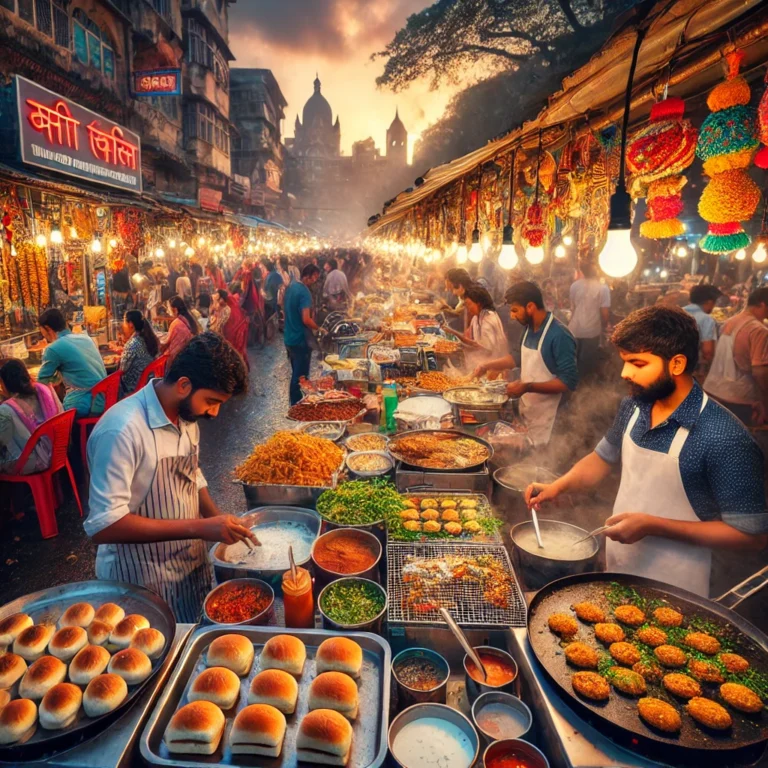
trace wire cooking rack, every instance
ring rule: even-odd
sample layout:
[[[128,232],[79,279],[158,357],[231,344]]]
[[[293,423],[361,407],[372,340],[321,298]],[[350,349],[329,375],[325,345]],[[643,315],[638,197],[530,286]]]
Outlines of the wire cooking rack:
[[[455,542],[431,542],[427,543],[389,543],[387,549],[388,593],[389,602],[388,619],[389,624],[411,624],[445,626],[437,607],[446,607],[460,626],[485,628],[490,626],[522,628],[527,626],[527,615],[525,603],[513,571],[507,551],[503,545],[485,544],[462,544]],[[449,579],[439,582],[404,582],[402,576],[404,566],[415,560],[435,561],[447,557],[474,559],[489,555],[497,559],[509,579],[509,584],[506,607],[496,607],[483,597],[484,586],[475,579]],[[430,603],[434,602],[435,608],[431,610],[417,609],[407,603],[415,588],[421,589]]]

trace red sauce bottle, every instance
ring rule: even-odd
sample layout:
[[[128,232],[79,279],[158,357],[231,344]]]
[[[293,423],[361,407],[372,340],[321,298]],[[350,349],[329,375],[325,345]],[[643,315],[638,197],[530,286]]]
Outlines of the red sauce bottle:
[[[285,626],[289,628],[314,628],[314,605],[311,576],[306,569],[297,567],[297,580],[294,581],[290,570],[284,573],[282,579],[285,619]]]

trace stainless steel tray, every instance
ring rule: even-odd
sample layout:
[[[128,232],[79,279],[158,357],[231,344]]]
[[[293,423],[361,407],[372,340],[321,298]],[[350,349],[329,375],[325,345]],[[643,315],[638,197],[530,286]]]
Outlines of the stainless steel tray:
[[[143,587],[121,582],[96,580],[61,585],[24,596],[4,605],[0,610],[0,620],[14,613],[21,612],[29,614],[36,623],[57,623],[66,608],[77,602],[89,602],[96,608],[107,602],[113,602],[121,606],[127,614],[134,613],[144,615],[153,627],[162,632],[167,640],[161,655],[152,661],[152,674],[139,685],[129,687],[128,697],[116,710],[101,717],[89,718],[81,708],[73,725],[61,731],[49,731],[37,726],[31,737],[23,743],[0,746],[0,762],[18,763],[47,757],[70,748],[99,734],[132,705],[140,694],[147,689],[162,666],[169,651],[176,631],[175,617],[167,604],[155,593]],[[10,690],[12,697],[18,698],[18,682]]]
[[[247,677],[242,678],[240,700],[234,709],[225,712],[226,724],[221,744],[212,756],[188,755],[174,755],[168,751],[163,741],[164,732],[174,712],[188,702],[187,693],[192,681],[205,668],[204,652],[215,638],[232,632],[232,628],[218,626],[196,630],[189,638],[174,672],[153,712],[141,738],[141,754],[145,761],[155,766],[187,766],[191,768],[207,768],[211,766],[234,766],[243,764],[274,768],[293,768],[297,766],[295,743],[300,721],[308,711],[308,692],[310,684],[316,675],[314,659],[317,648],[322,641],[339,633],[321,630],[306,630],[271,627],[238,627],[236,633],[248,637],[255,645],[256,655],[253,668]],[[229,746],[229,737],[236,712],[246,705],[251,680],[259,670],[259,656],[263,645],[271,636],[288,633],[297,637],[307,645],[307,659],[299,684],[299,695],[295,714],[287,716],[287,729],[280,759],[232,755]],[[389,711],[391,650],[388,643],[379,636],[368,633],[343,633],[363,648],[363,665],[359,686],[360,711],[357,719],[352,722],[353,732],[352,750],[347,768],[380,768],[386,759]]]
[[[432,472],[448,472],[465,471],[485,465],[493,456],[495,450],[489,442],[472,434],[456,429],[421,429],[398,433],[389,439],[388,450],[392,456],[408,466],[428,470]],[[442,436],[450,435],[457,439],[467,439],[480,444],[487,450],[487,456],[481,461],[459,467],[437,468],[424,461],[410,461],[397,450],[397,439],[412,437],[420,434],[427,435],[436,434]]]
[[[506,393],[496,393],[477,386],[459,386],[444,391],[442,396],[448,402],[459,407],[474,410],[497,410],[503,406],[508,400]],[[484,399],[482,402],[478,401],[474,402],[467,400],[461,398],[464,393],[480,393]]]

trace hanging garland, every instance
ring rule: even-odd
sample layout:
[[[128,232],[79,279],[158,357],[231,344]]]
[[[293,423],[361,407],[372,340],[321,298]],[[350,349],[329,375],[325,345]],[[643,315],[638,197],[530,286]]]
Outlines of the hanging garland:
[[[543,246],[544,241],[547,231],[544,219],[544,210],[539,198],[541,180],[540,166],[542,158],[542,133],[540,130],[536,165],[535,178],[536,184],[534,198],[526,213],[526,218],[522,233],[522,236],[529,246],[536,248]],[[551,179],[554,180],[554,168]],[[552,163],[554,166],[554,159]]]
[[[700,242],[701,250],[711,253],[726,253],[748,246],[751,241],[740,222],[750,219],[754,214],[760,201],[760,190],[746,172],[758,146],[756,114],[748,105],[752,94],[745,79],[737,74],[744,54],[739,51],[727,55],[728,72],[725,82],[718,84],[706,100],[711,112],[701,127],[696,153],[703,162],[703,171],[711,178],[700,198],[698,209],[702,218],[709,223],[708,233]]]
[[[626,166],[631,175],[630,192],[634,198],[647,196],[646,221],[640,225],[640,235],[649,239],[663,239],[675,237],[685,233],[684,224],[677,218],[683,212],[682,190],[688,180],[681,173],[693,163],[696,149],[697,131],[689,121],[683,118],[685,103],[681,98],[669,97],[652,106],[649,123],[633,135],[626,149]]]
[[[768,169],[768,71],[764,79],[766,86],[758,107],[758,119],[759,137],[762,144],[767,146],[762,146],[755,156],[755,165],[762,169]]]

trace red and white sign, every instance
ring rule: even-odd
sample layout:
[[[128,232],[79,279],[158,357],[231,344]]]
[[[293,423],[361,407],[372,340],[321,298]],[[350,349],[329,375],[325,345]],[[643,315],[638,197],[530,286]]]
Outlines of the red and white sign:
[[[200,186],[198,190],[199,207],[203,210],[219,213],[221,211],[222,191]]]

